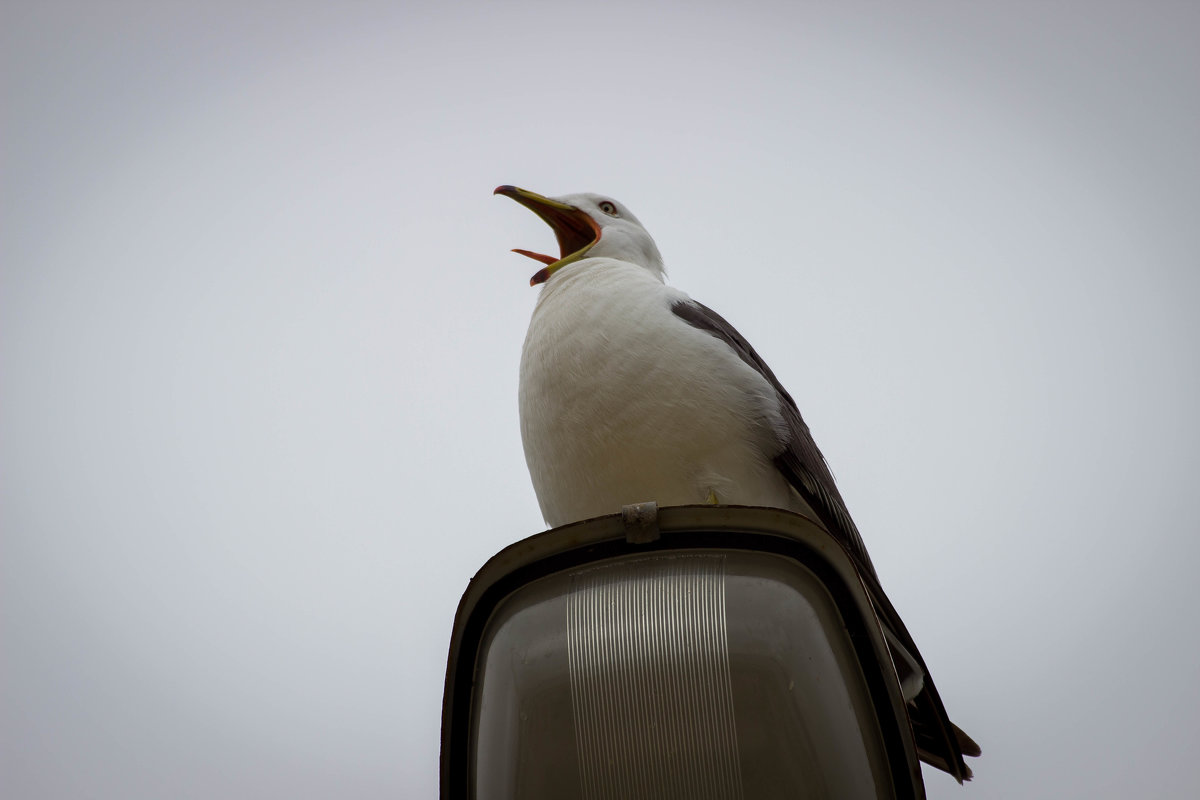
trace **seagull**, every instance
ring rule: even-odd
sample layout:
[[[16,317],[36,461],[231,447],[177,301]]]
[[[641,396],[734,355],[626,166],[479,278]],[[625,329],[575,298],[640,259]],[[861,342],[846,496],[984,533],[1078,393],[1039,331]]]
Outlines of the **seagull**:
[[[519,391],[520,424],[525,455],[542,514],[551,527],[611,513],[627,504],[653,499],[661,505],[716,503],[774,507],[794,511],[820,522],[847,549],[871,595],[897,669],[921,760],[963,781],[972,776],[962,757],[980,755],[980,747],[950,721],[914,641],[883,591],[860,534],[795,401],[746,339],[718,313],[665,283],[665,263],[652,237],[626,206],[609,197],[588,193],[551,198],[507,184],[494,190],[531,210],[553,229],[562,255],[555,257],[523,249],[513,251],[543,263],[529,283],[542,286],[522,350]]]

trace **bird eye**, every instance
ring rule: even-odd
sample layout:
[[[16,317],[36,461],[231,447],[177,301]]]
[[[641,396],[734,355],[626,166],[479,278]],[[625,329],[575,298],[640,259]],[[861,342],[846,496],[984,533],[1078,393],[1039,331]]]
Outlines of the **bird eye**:
[[[618,214],[615,204],[609,201],[601,201],[597,206],[606,214],[616,217]]]

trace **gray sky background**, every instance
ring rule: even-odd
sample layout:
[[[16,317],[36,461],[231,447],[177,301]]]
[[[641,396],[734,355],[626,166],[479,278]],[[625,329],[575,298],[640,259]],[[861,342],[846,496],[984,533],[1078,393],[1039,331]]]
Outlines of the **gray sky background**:
[[[930,798],[1190,797],[1200,745],[1196,494],[1200,470],[1200,7],[1193,3],[612,3],[3,3],[0,193],[0,779],[9,798],[434,797],[444,659],[454,608],[470,576],[498,548],[544,528],[523,463],[515,399],[519,352],[536,292],[526,284],[537,265],[506,250],[552,248],[550,231],[528,211],[489,192],[503,182],[550,194],[606,191],[629,205],[657,238],[674,282],[737,324],[794,394],[833,468],[891,596],[921,646],[952,716],[984,746],[968,787],[927,769]]]

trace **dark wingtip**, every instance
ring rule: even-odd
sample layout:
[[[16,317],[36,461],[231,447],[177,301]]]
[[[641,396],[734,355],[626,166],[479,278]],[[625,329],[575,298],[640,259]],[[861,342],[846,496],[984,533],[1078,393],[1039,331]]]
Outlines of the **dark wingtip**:
[[[963,755],[970,757],[979,757],[981,754],[981,748],[975,741],[955,724],[951,723],[951,727],[956,738]]]

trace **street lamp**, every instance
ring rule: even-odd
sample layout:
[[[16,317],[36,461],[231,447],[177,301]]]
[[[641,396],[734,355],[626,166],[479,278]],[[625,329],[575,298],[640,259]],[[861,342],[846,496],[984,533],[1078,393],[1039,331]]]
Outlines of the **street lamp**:
[[[474,576],[460,603],[451,640],[443,706],[441,772],[442,800],[495,800],[679,798],[924,798],[920,768],[897,674],[867,592],[847,553],[824,529],[801,515],[774,509],[729,506],[658,507],[647,503],[625,507],[622,513],[568,525],[525,539],[499,552]]]

